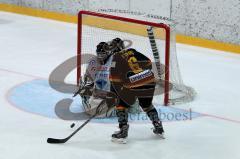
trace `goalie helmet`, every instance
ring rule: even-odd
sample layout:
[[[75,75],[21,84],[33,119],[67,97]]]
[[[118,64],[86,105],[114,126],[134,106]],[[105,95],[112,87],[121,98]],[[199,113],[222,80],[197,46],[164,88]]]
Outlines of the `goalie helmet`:
[[[111,43],[111,47],[114,49],[112,49],[114,53],[116,52],[120,52],[121,51],[125,48],[124,43],[124,41],[123,40],[119,38],[116,38],[112,40]]]
[[[97,53],[97,57],[100,62],[104,62],[110,55],[109,47],[108,43],[104,42],[100,42],[97,46],[96,53]]]

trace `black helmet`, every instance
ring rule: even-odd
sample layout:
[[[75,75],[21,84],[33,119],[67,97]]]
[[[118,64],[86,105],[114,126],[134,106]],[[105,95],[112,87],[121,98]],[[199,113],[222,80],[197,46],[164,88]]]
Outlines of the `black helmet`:
[[[111,44],[113,48],[113,52],[117,52],[121,51],[125,48],[124,43],[124,41],[123,40],[119,38],[116,38],[112,40],[111,43]]]
[[[108,43],[104,42],[100,42],[97,46],[96,50],[97,56],[97,58],[101,61],[105,61],[103,60],[107,59],[110,54],[109,47]]]

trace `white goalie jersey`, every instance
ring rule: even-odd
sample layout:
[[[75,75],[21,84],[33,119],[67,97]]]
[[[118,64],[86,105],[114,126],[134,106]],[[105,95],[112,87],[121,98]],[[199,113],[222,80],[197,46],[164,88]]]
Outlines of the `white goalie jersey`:
[[[92,92],[91,91],[91,96],[86,96],[82,97],[83,102],[82,102],[85,109],[86,113],[90,115],[94,115],[96,113],[96,109],[101,103],[103,109],[101,111],[97,117],[105,117],[110,116],[113,110],[114,106],[114,97],[110,95],[111,93],[110,89],[111,85],[109,77],[110,73],[110,69],[112,64],[112,56],[110,56],[106,62],[105,64],[101,65],[98,61],[97,57],[94,57],[89,60],[87,68],[84,77],[84,83],[86,83],[86,86],[90,87]]]

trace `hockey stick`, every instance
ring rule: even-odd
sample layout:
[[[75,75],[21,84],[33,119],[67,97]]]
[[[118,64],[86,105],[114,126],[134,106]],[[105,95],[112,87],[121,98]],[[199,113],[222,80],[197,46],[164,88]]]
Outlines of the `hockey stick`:
[[[71,134],[67,137],[62,139],[49,138],[47,139],[47,143],[54,144],[60,144],[65,143],[73,136],[79,131],[88,123],[94,118],[99,114],[97,113],[100,113],[102,108],[100,107],[103,106],[104,106],[104,99],[99,105],[96,110],[96,113],[87,120],[77,129]]]
[[[81,84],[78,90],[74,93],[73,97],[75,97],[79,94],[81,94],[79,93],[83,90],[87,83],[87,76],[84,76],[84,80],[83,81],[81,77],[80,80],[80,84]],[[70,125],[70,128],[76,127],[74,126],[77,124],[73,123]]]
[[[83,82],[81,78],[80,80],[80,84],[81,84],[78,90],[74,93],[73,97],[75,97],[83,90],[87,83],[87,76],[84,76],[84,80]]]
[[[163,73],[163,71],[161,71],[161,67],[160,60],[159,52],[157,46],[156,41],[154,36],[153,27],[149,26],[147,29],[148,36],[150,43],[151,47],[155,62],[157,70],[157,72],[160,79]]]

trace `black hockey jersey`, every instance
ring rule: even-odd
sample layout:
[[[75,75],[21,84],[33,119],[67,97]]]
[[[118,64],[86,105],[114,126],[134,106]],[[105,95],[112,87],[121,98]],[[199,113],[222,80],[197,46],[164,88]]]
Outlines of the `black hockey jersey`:
[[[154,75],[152,71],[151,72],[152,66],[152,64],[150,59],[141,53],[137,51],[134,49],[127,49],[115,54],[112,63],[110,76],[110,80],[115,83],[122,83],[123,86],[129,88],[134,88],[142,86],[153,83],[154,81]]]

